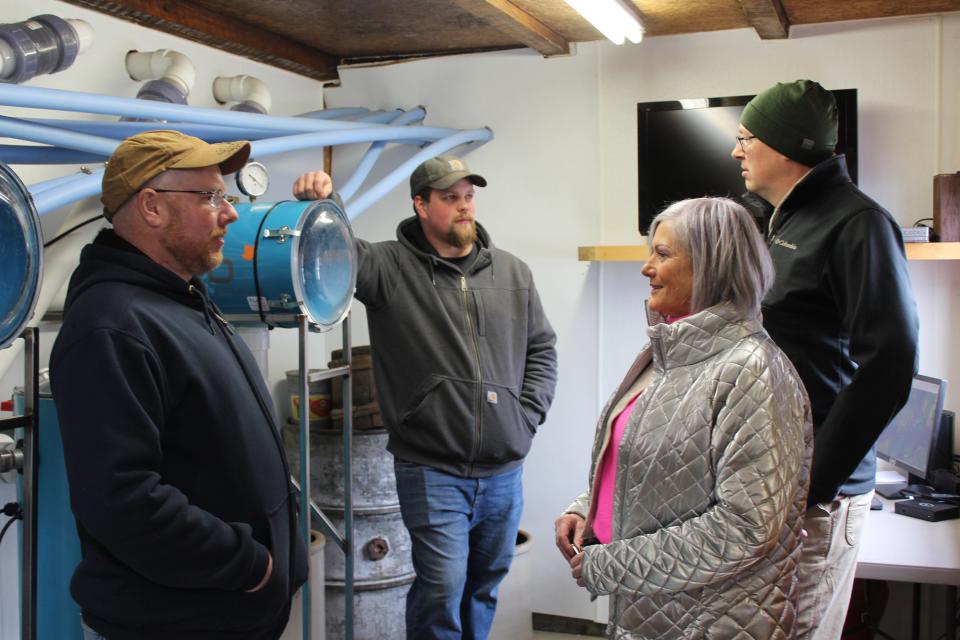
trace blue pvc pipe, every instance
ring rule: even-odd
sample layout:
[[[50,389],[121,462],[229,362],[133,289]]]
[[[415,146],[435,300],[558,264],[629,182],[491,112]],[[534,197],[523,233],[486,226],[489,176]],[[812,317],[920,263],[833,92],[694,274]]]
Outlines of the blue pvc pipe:
[[[219,125],[201,125],[186,123],[175,123],[132,121],[101,121],[58,119],[34,119],[24,119],[25,122],[72,131],[111,138],[123,139],[145,131],[173,128],[186,134],[201,138],[209,142],[233,141],[238,139],[238,131],[243,131],[242,139],[255,139],[289,135],[289,131],[277,129],[272,130],[268,129],[253,130],[245,129],[239,130],[235,127]]]
[[[349,200],[355,193],[366,179],[387,144],[385,141],[378,141],[372,144],[358,164],[352,175],[338,190],[344,201]],[[425,111],[422,106],[401,114],[390,123],[396,126],[406,125],[420,121],[425,117]]]
[[[262,140],[253,141],[251,155],[258,157],[313,147],[372,142],[377,141],[418,143],[425,139],[430,141],[444,139],[459,132],[449,133],[448,129],[433,127],[390,126],[385,128],[344,131],[334,131],[300,134]]]
[[[474,142],[486,142],[494,138],[491,130],[485,128],[463,131],[438,141],[423,149],[401,165],[348,206],[348,217],[352,220],[410,175],[414,168],[422,162],[462,144]],[[65,179],[54,188],[46,188],[33,196],[38,215],[44,215],[66,205],[81,199],[99,194],[101,189],[102,169],[89,174],[76,174]],[[266,155],[312,146],[309,143],[284,149],[268,150],[259,154]],[[290,136],[287,138],[298,138],[306,136]]]
[[[487,142],[493,138],[493,132],[488,128],[465,130],[433,143],[414,155],[357,198],[346,205],[347,218],[352,221],[369,207],[410,176],[414,169],[423,162],[465,143],[478,142]]]
[[[24,164],[40,165],[45,164],[58,165],[81,164],[95,164],[104,162],[109,156],[104,154],[97,154],[56,147],[29,145],[0,145],[0,161],[9,165]]]
[[[295,117],[313,118],[320,119],[343,118],[349,116],[353,116],[365,113],[369,113],[369,109],[361,107],[343,107],[320,110],[299,114]]]
[[[354,129],[380,125],[312,118],[280,117],[226,110],[196,107],[129,98],[102,96],[86,93],[0,83],[0,104],[11,106],[122,116],[147,119],[168,120],[172,126],[179,122],[233,126],[256,130],[264,129],[279,130],[295,133],[305,131],[324,131]],[[455,129],[447,133],[456,133]]]
[[[403,113],[403,111],[398,109],[397,110],[387,111],[379,111],[352,117],[347,117],[343,119],[356,122],[377,123],[391,123],[398,115]]]
[[[90,174],[83,172],[78,172],[71,174],[39,182],[28,186],[29,193],[35,198],[39,194],[49,189],[56,188],[63,186]]]
[[[389,174],[375,186],[351,203],[350,218],[354,218],[402,181],[422,161],[463,144],[489,141],[494,136],[489,129],[459,130],[436,127],[412,127],[359,122],[330,121],[329,113],[321,115],[315,112],[306,117],[278,117],[83,93],[14,85],[0,84],[0,104],[14,106],[170,120],[171,123],[144,123],[148,129],[157,126],[183,127],[186,123],[225,128],[219,135],[227,133],[230,127],[243,128],[229,137],[235,139],[257,136],[257,132],[290,132],[294,134],[253,141],[254,154],[265,156],[312,147],[371,142],[383,145],[389,142],[420,143],[425,140],[437,140]],[[0,117],[0,136],[51,144],[99,156],[110,155],[119,143],[117,138],[93,135],[23,120]],[[77,200],[99,194],[102,169],[92,174],[75,176],[57,183],[57,188],[42,188],[34,197],[38,214],[45,214]],[[368,150],[369,161],[364,165],[357,180],[362,182],[381,148]],[[48,151],[66,157],[68,152],[60,147]],[[379,119],[380,114],[371,114],[370,118]]]
[[[55,189],[48,189],[38,194],[33,198],[38,215],[44,215],[81,199],[97,195],[101,192],[101,183],[103,171],[102,169],[87,175],[81,175]]]
[[[54,145],[91,153],[111,155],[119,144],[119,140],[68,131],[39,125],[22,120],[4,116],[0,116],[0,136]]]

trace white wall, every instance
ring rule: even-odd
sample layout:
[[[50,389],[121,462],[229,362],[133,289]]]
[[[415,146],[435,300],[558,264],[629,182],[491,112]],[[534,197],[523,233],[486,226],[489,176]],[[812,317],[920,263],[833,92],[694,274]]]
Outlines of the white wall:
[[[960,55],[960,14],[796,28],[788,41],[762,42],[749,30],[650,39],[639,45],[618,48],[604,43],[580,45],[576,56],[546,60],[524,51],[427,60],[384,67],[342,70],[342,86],[326,91],[328,106],[427,107],[427,124],[463,128],[490,125],[497,137],[466,157],[472,168],[489,179],[489,187],[478,192],[478,215],[497,245],[518,254],[532,266],[549,317],[559,335],[560,381],[556,402],[538,436],[525,470],[526,506],[523,525],[533,536],[534,611],[587,618],[597,613],[582,590],[575,588],[552,542],[552,520],[584,486],[595,417],[611,388],[645,339],[640,311],[647,290],[637,264],[590,264],[576,261],[577,245],[636,243],[636,102],[755,93],[777,81],[809,76],[832,88],[857,88],[860,109],[861,185],[903,224],[930,215],[932,175],[960,169],[960,72],[953,63]],[[271,85],[278,115],[317,108],[322,92],[316,83],[49,0],[8,1],[4,19],[15,20],[46,11],[88,19],[98,30],[97,46],[69,72],[36,80],[32,84],[134,96],[137,86],[122,73],[122,53],[129,48],[175,47],[208,64],[197,87],[207,87],[214,74],[257,73]],[[960,319],[960,262],[912,263],[910,269],[921,311],[921,372],[952,379],[947,406],[960,410],[960,337],[951,329]],[[355,222],[357,235],[372,240],[393,238],[396,223],[410,212],[407,189],[399,187]],[[292,332],[273,332],[270,359],[274,380],[297,363]],[[343,183],[357,156],[356,150],[339,148],[334,159],[334,179]],[[318,337],[310,350],[315,363],[324,363],[329,346]],[[286,162],[287,183],[300,164],[319,166],[320,159],[300,158]],[[357,304],[355,343],[366,342],[362,308]],[[213,104],[206,89],[198,88],[195,104]],[[394,159],[407,158],[412,150],[401,148],[387,152]],[[7,395],[11,383],[4,379],[0,395]],[[283,184],[270,195],[287,196]]]
[[[960,14],[794,28],[790,40],[761,42],[752,29],[650,39],[637,46],[615,47],[605,43],[579,45],[576,57],[544,60],[527,53],[498,53],[343,71],[343,87],[327,90],[328,105],[427,106],[428,124],[492,127],[497,138],[467,157],[472,168],[490,179],[490,186],[478,194],[478,219],[489,228],[495,242],[531,263],[549,316],[559,335],[560,379],[557,400],[525,466],[526,507],[523,526],[533,533],[535,572],[534,611],[590,618],[595,612],[582,591],[573,586],[552,542],[552,519],[585,484],[590,444],[596,413],[645,338],[642,304],[647,288],[638,263],[577,263],[577,245],[638,243],[637,206],[636,102],[756,93],[776,82],[810,76],[830,88],[858,88],[861,186],[905,225],[931,214],[933,174],[960,170],[960,76],[953,62],[960,54]],[[951,328],[960,316],[960,262],[911,263],[910,270],[921,314],[921,372],[953,380],[946,405],[960,410],[960,337]],[[357,235],[371,239],[393,238],[396,222],[409,213],[409,195],[400,188],[356,222]],[[338,153],[334,161],[335,180],[340,178]]]
[[[212,96],[212,81],[218,75],[232,76],[243,73],[260,77],[272,91],[273,115],[292,115],[323,108],[323,88],[321,84],[291,73],[233,55],[54,0],[3,0],[2,22],[17,22],[39,14],[50,13],[66,18],[84,19],[93,26],[95,37],[92,48],[78,58],[72,67],[58,74],[39,76],[28,82],[30,86],[82,91],[115,96],[134,97],[141,84],[130,79],[124,69],[124,56],[128,50],[150,51],[161,48],[174,49],[190,57],[197,68],[197,81],[188,101],[193,106],[218,107]],[[0,548],[0,638],[7,640],[19,638],[16,541],[17,525],[9,531]],[[290,185],[298,169],[285,165],[291,159],[265,159],[275,183],[267,197],[278,199],[288,198]],[[26,184],[75,172],[76,167],[18,166],[13,168]],[[0,398],[9,399],[14,386],[22,384],[22,359],[18,356],[6,376],[0,370]],[[0,106],[0,114],[6,116],[56,118],[91,118],[85,115],[72,116],[65,113],[16,109]],[[41,335],[41,358],[44,368],[55,334],[55,326],[44,326]],[[44,234],[48,238],[55,234],[66,212],[54,212],[43,219]],[[16,499],[14,485],[0,485],[0,505]],[[295,352],[287,352],[292,364],[285,364],[278,358],[277,377],[282,378],[284,368],[296,368]],[[94,198],[80,205],[92,216],[100,212],[99,202]],[[305,152],[297,158],[310,157]]]

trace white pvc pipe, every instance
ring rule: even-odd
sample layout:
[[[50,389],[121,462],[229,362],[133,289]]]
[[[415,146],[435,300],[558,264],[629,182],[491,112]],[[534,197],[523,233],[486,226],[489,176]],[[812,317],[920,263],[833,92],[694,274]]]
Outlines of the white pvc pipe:
[[[7,78],[13,75],[17,67],[17,63],[16,54],[13,48],[4,40],[0,40],[0,78]]]
[[[259,79],[249,75],[242,74],[231,77],[219,76],[214,79],[213,86],[213,94],[216,101],[221,104],[225,104],[229,102],[253,102],[262,108],[264,113],[269,112],[272,105],[272,99],[268,87]]]
[[[126,69],[131,78],[138,81],[160,79],[170,82],[180,90],[184,95],[188,95],[194,85],[196,74],[194,65],[184,54],[168,49],[161,49],[151,52],[141,52],[134,50],[128,52],[125,59]]]
[[[78,55],[84,53],[92,44],[94,37],[94,30],[88,22],[80,19],[66,19],[65,21],[73,28],[76,33],[78,41]]]

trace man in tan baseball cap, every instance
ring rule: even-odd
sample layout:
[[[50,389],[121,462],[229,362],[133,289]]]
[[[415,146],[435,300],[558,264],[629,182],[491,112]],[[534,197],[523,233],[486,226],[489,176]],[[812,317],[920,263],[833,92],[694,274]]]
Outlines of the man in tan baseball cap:
[[[220,315],[199,276],[220,264],[227,227],[238,218],[226,196],[223,174],[240,169],[250,153],[249,142],[210,143],[173,131],[149,131],[124,140],[110,159],[103,180],[103,205],[111,225],[83,250],[68,291],[62,326],[50,357],[51,386],[58,412],[72,505],[83,554],[71,581],[72,595],[80,605],[86,638],[207,640],[214,633],[222,639],[278,638],[287,623],[292,595],[307,579],[306,546],[296,531],[297,512],[283,448],[276,446],[277,425],[267,387],[246,345]]]
[[[109,160],[102,181],[102,201],[106,218],[110,220],[115,212],[135,193],[152,178],[169,169],[191,169],[218,166],[223,176],[232,173],[243,167],[250,155],[250,142],[240,141],[209,144],[198,138],[170,130],[157,130],[144,132],[126,139],[117,148]]]
[[[113,223],[115,234],[134,246],[156,262],[186,280],[202,275],[215,268],[222,262],[222,248],[227,226],[236,220],[236,212],[226,199],[223,176],[241,168],[249,156],[251,143],[244,141],[210,144],[200,139],[170,130],[142,132],[124,140],[108,161],[103,178],[101,199],[106,219]]]

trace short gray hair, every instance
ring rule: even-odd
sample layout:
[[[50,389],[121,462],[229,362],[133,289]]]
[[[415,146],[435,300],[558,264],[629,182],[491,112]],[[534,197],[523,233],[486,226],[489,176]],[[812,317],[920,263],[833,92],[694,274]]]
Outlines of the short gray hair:
[[[690,257],[693,271],[691,312],[695,313],[722,302],[729,302],[743,314],[753,316],[759,314],[762,299],[772,284],[774,272],[770,255],[756,222],[743,206],[727,198],[710,197],[684,200],[673,203],[655,217],[650,226],[648,244],[652,247],[654,233],[661,222],[670,221],[677,246]]]

